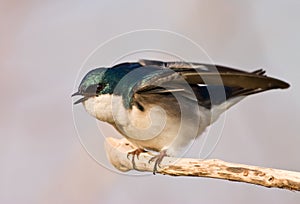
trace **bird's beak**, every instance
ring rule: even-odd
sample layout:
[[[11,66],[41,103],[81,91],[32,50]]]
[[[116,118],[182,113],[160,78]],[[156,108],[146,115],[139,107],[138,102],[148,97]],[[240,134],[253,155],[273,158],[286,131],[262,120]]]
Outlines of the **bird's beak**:
[[[71,97],[79,95],[82,95],[78,92],[76,92],[72,94]]]
[[[84,96],[86,97],[81,98],[78,100],[74,102],[74,105],[78,104],[87,100],[89,97]]]
[[[90,97],[86,96],[83,96],[85,97],[81,98],[73,103],[75,105],[85,101]],[[75,92],[75,93],[71,95],[71,97],[81,95],[83,95],[79,92]]]

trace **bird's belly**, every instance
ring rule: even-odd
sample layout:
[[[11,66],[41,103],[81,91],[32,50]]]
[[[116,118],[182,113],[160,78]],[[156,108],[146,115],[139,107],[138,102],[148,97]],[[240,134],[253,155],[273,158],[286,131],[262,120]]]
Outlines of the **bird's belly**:
[[[138,147],[156,151],[160,151],[164,149],[168,150],[168,155],[175,155],[179,152],[204,131],[210,122],[209,111],[205,110],[195,111],[198,107],[189,107],[190,110],[184,114],[180,114],[181,110],[176,110],[176,107],[171,111],[167,108],[153,106],[153,107],[147,109],[143,112],[134,107],[128,114],[129,121],[128,121],[127,125],[120,125],[116,127],[127,139]]]
[[[135,106],[130,109],[126,109],[123,105],[121,97],[117,96],[113,97],[108,95],[100,95],[102,96],[91,98],[84,102],[84,106],[89,113],[101,121],[107,122],[114,126],[119,132],[131,142],[138,147],[156,151],[160,151],[164,149],[168,149],[168,155],[174,155],[204,131],[206,127],[210,124],[210,120],[209,111],[189,101],[183,103],[185,107],[180,107],[172,100],[169,101],[163,100],[158,104],[159,100],[151,99],[156,101],[156,103],[144,103],[144,110],[142,111]]]
[[[128,139],[135,144],[141,147],[156,150],[162,149],[164,145],[170,144],[178,131],[180,124],[180,118],[176,117],[170,117],[165,110],[158,106],[151,106],[147,107],[144,111],[141,111],[133,105],[132,109],[127,111],[126,114],[117,114],[120,116],[116,118],[115,124],[116,129]]]
[[[152,150],[157,151],[159,151],[171,145],[172,143],[175,139],[178,134],[180,123],[176,121],[171,122],[173,123],[166,122],[165,126],[163,128],[159,126],[157,127],[153,126],[146,130],[138,131],[139,132],[135,131],[133,133],[130,129],[133,127],[127,127],[125,131],[121,132],[127,139],[138,147]]]
[[[209,124],[205,122],[206,123],[197,124],[195,123],[191,124],[190,121],[170,120],[170,122],[166,122],[166,124],[161,132],[148,139],[143,136],[146,136],[142,133],[139,135],[135,135],[135,137],[131,137],[136,133],[128,132],[125,134],[121,132],[127,139],[135,145],[140,148],[152,150],[156,151],[167,150],[168,155],[172,156],[176,156],[180,152],[194,140],[198,136],[204,131]]]

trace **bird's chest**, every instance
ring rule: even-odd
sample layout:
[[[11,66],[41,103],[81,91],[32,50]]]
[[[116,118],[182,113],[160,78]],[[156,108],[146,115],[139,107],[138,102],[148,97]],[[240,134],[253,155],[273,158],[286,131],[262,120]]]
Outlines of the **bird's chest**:
[[[137,146],[158,151],[171,145],[183,146],[193,139],[203,131],[207,125],[205,121],[205,115],[199,115],[196,110],[195,105],[186,103],[186,108],[181,109],[173,100],[162,100],[160,97],[160,103],[155,98],[151,98],[151,103],[141,100],[139,100],[145,109],[141,110],[134,106],[130,109],[126,109],[123,104],[122,96],[100,95],[97,97],[91,98],[84,102],[84,105],[88,113],[100,120],[109,123],[115,127],[120,133]],[[185,111],[185,116],[181,114]]]
[[[138,145],[144,143],[150,146],[157,146],[157,150],[160,144],[164,144],[169,143],[173,138],[178,127],[180,122],[177,117],[171,117],[161,106],[155,105],[145,105],[145,109],[142,111],[135,106],[132,107],[132,109],[125,109],[122,98],[121,96],[103,95],[99,95],[99,96],[91,98],[85,101],[83,105],[88,113],[93,116],[99,120],[110,123],[123,135],[130,140]]]
[[[130,130],[139,131],[137,130],[147,131],[145,130],[161,127],[163,127],[168,115],[166,113],[160,106],[151,105],[144,108],[146,109],[143,112],[134,106],[130,109],[126,109],[123,104],[122,96],[113,96],[108,94],[106,95],[101,95],[94,97],[92,97],[85,101],[83,104],[87,112],[91,115],[99,120],[110,123],[117,126],[119,128]]]
[[[114,123],[114,118],[113,114],[114,114],[112,103],[114,100],[118,100],[117,97],[113,97],[113,96],[109,94],[104,94],[106,95],[101,95],[89,98],[89,99],[83,102],[83,104],[87,112],[91,115],[99,120],[106,122],[113,123]]]

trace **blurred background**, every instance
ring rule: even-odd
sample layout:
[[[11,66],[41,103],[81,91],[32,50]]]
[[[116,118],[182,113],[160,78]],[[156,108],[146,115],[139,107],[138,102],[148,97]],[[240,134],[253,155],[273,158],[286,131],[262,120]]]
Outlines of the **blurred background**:
[[[163,29],[179,33],[189,38],[201,46],[215,63],[241,68],[249,71],[259,68],[265,68],[268,75],[284,79],[292,85],[287,91],[276,90],[250,97],[235,106],[227,113],[221,139],[210,157],[227,161],[296,171],[300,171],[299,154],[300,91],[300,51],[300,25],[300,2],[295,0],[282,1],[260,0],[239,1],[235,0],[155,1],[80,1],[13,1],[1,0],[0,5],[0,75],[1,105],[0,128],[1,132],[0,155],[0,203],[7,203],[141,203],[197,203],[201,202],[218,203],[300,203],[300,193],[284,190],[272,189],[241,183],[202,178],[190,178],[163,176],[129,176],[106,169],[93,160],[80,143],[73,120],[71,94],[74,90],[74,84],[78,77],[79,71],[87,57],[98,45],[117,35],[139,29]],[[113,62],[108,60],[92,66],[106,66]],[[188,57],[193,55],[192,50],[182,50]],[[99,152],[105,155],[103,145],[99,144]]]

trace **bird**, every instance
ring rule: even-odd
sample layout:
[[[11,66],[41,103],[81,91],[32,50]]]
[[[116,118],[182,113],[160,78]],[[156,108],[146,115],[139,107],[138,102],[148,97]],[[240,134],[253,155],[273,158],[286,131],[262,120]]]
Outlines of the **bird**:
[[[139,154],[152,150],[158,153],[149,160],[149,164],[154,161],[153,174],[157,172],[164,157],[177,155],[185,149],[193,140],[201,135],[209,125],[213,123],[226,111],[232,106],[250,95],[274,89],[287,89],[290,85],[286,82],[266,75],[264,69],[260,69],[250,72],[221,65],[180,61],[162,61],[150,59],[143,59],[136,61],[119,63],[111,67],[102,67],[93,69],[84,76],[77,90],[72,96],[81,96],[73,105],[82,103],[87,113],[101,121],[109,123],[137,148],[127,153],[127,159],[132,155],[131,163],[135,169],[135,158],[139,160]]]

